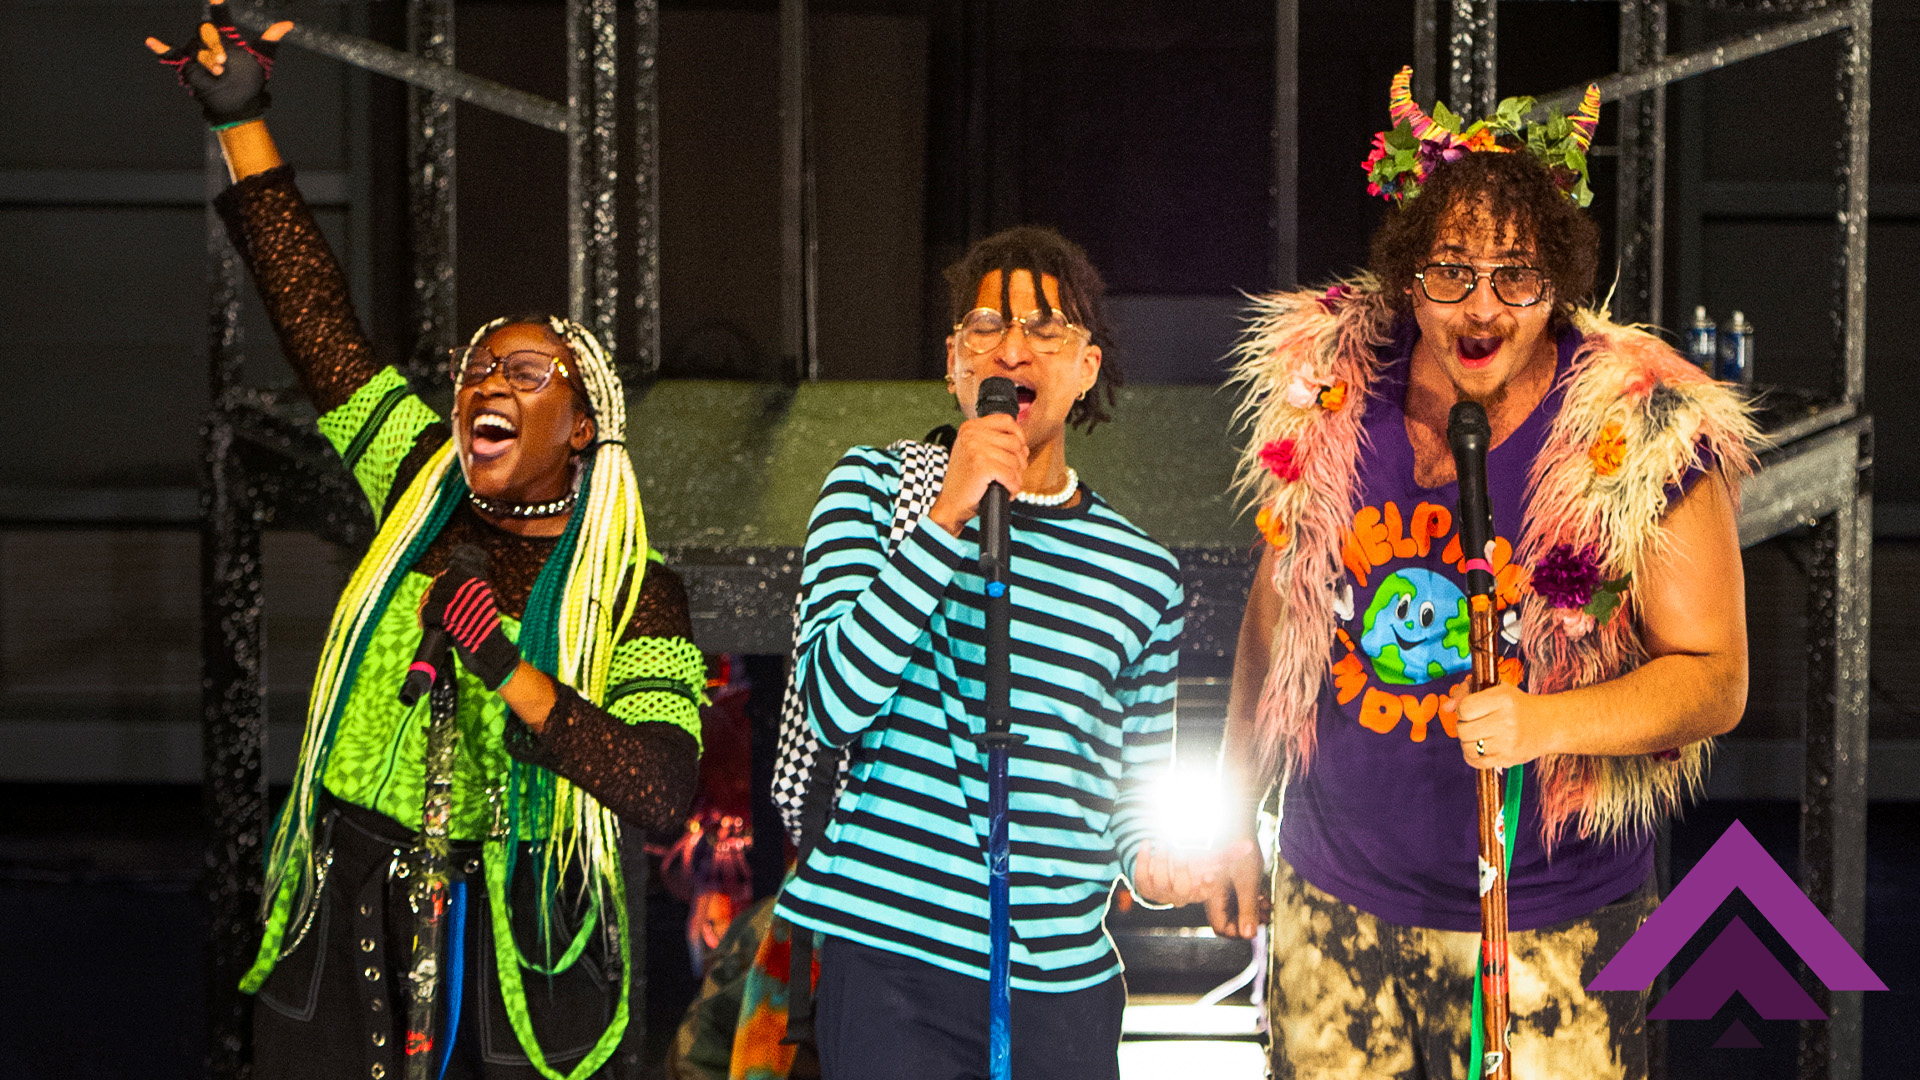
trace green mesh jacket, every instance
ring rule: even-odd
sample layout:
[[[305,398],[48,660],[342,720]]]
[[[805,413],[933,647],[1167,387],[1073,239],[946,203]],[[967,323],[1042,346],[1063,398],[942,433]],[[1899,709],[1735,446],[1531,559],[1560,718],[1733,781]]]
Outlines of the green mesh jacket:
[[[439,563],[433,551],[406,575],[377,623],[355,681],[323,775],[323,784],[334,796],[409,824],[417,822],[422,802],[426,712],[402,707],[395,696],[422,635],[415,613]],[[705,671],[703,655],[685,636],[644,633],[685,623],[684,593],[655,557],[643,581],[641,609],[616,647],[604,712],[626,724],[673,724],[698,740]],[[446,437],[438,417],[409,390],[399,373],[388,367],[320,419],[320,429],[338,450],[373,506],[384,509],[397,482],[411,480],[419,462]],[[497,779],[487,774],[482,748],[500,745],[508,736],[508,711],[503,700],[463,671],[458,674],[460,749],[454,777],[451,834],[454,839],[484,839],[493,824],[485,792]],[[510,637],[519,638],[517,615],[551,540],[511,536],[512,543],[485,543],[492,526],[460,516],[445,530],[457,539],[480,539],[489,551],[502,607],[510,611],[501,623]],[[577,780],[597,762],[568,761],[564,752],[554,771]],[[575,752],[604,749],[599,739],[585,739]],[[608,791],[602,801],[619,810],[626,801]]]

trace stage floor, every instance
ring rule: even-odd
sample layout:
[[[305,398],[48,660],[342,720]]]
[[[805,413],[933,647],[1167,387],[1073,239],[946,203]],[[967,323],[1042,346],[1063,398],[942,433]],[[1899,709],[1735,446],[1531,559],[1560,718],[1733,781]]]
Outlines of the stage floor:
[[[0,996],[0,1076],[12,1080],[198,1077],[203,1046],[202,910],[195,883],[202,857],[199,792],[190,787],[0,785]],[[1920,1075],[1920,1045],[1911,1038],[1912,1019],[1920,1008],[1920,853],[1920,803],[1880,803],[1869,809],[1867,906],[1869,959],[1891,991],[1866,995],[1866,1080],[1897,1080]],[[1129,1023],[1135,1030],[1121,1049],[1125,1080],[1202,1076],[1251,1080],[1261,1074],[1258,1044],[1224,1036],[1251,1019],[1244,1013],[1197,1016],[1195,1038],[1180,1038],[1164,1007],[1193,999],[1141,995]],[[1696,1080],[1792,1078],[1796,1024],[1761,1020],[1743,998],[1735,997],[1715,1021],[1672,1024],[1670,1075]],[[1797,807],[1784,801],[1707,802],[1675,829],[1676,869],[1683,873],[1736,817],[1782,860],[1794,847]],[[695,984],[685,969],[677,911],[664,902],[653,907],[650,929],[649,1045],[662,1050]],[[1735,1017],[1744,1021],[1764,1045],[1759,1050],[1715,1050],[1710,1044]],[[1746,902],[1737,894],[1716,917],[1722,923]],[[1691,948],[1695,956],[1711,935],[1702,934]]]

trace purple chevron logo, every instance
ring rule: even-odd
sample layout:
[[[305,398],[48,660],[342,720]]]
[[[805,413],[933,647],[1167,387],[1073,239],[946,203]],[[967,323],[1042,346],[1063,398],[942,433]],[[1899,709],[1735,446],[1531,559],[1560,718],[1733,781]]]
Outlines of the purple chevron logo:
[[[1735,888],[1740,889],[1828,990],[1886,990],[1881,980],[1742,824],[1736,820],[1588,986],[1590,991],[1647,989]],[[1647,1015],[1656,1019],[1710,1019],[1737,992],[1765,1019],[1826,1019],[1825,1014],[1743,920],[1735,917]],[[1715,1046],[1758,1047],[1758,1041],[1737,1019]]]

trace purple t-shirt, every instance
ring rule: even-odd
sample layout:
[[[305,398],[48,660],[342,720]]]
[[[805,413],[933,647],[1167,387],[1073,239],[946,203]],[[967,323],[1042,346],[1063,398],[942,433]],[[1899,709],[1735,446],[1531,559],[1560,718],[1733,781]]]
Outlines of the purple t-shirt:
[[[1286,789],[1280,833],[1282,855],[1302,878],[1339,899],[1396,925],[1478,931],[1476,779],[1452,733],[1453,711],[1439,707],[1470,674],[1466,604],[1456,527],[1457,483],[1427,489],[1418,485],[1403,410],[1416,327],[1403,319],[1368,398],[1358,503],[1342,552],[1347,571],[1337,605],[1339,629],[1319,705],[1317,747],[1311,766]],[[1649,832],[1614,841],[1589,841],[1567,831],[1549,859],[1541,843],[1536,773],[1527,766],[1508,893],[1510,927],[1532,930],[1582,916],[1633,891],[1652,869],[1653,837]],[[1526,686],[1524,668],[1506,605],[1518,599],[1519,567],[1507,563],[1522,527],[1527,469],[1543,446],[1562,399],[1558,377],[1554,388],[1512,434],[1488,454],[1489,497],[1494,514],[1501,679]],[[1558,370],[1564,374],[1581,337],[1569,328],[1558,337]]]

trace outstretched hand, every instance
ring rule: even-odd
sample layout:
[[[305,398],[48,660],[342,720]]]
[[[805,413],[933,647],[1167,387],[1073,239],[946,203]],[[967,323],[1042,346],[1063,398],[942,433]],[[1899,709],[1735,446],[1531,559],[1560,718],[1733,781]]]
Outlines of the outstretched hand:
[[[249,41],[236,26],[223,0],[211,0],[207,20],[198,26],[198,49],[185,45],[173,47],[150,35],[144,43],[164,64],[174,69],[178,80],[200,104],[208,124],[219,128],[263,117],[271,101],[266,89],[279,41],[295,26],[291,21],[276,22],[255,41]]]

